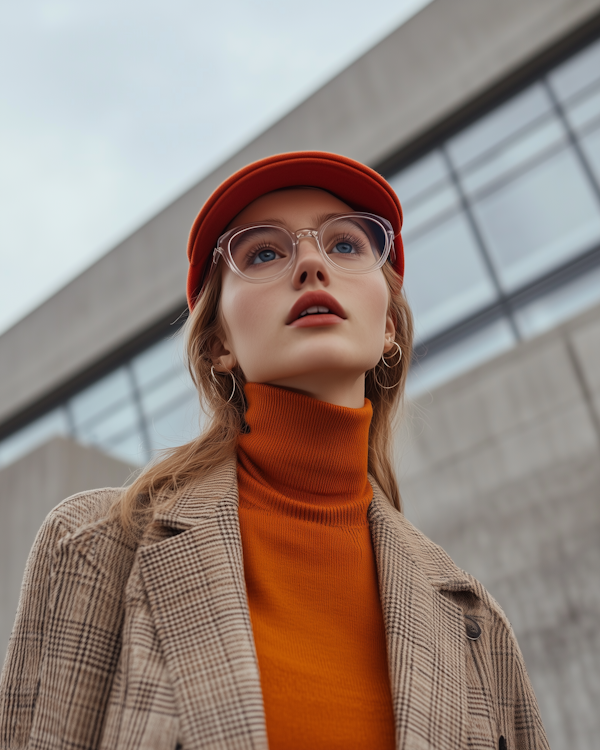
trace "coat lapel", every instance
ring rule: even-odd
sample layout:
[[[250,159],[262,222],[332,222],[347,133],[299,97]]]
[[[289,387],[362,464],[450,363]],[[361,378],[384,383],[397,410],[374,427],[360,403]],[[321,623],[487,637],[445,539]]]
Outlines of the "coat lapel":
[[[238,512],[236,465],[232,460],[183,496],[172,509],[155,520],[179,533],[140,549],[140,568],[161,648],[171,677],[180,714],[184,747],[203,749],[267,750],[268,746],[259,672],[246,593]],[[457,750],[466,744],[466,687],[463,614],[459,607],[441,593],[444,589],[465,590],[472,586],[433,543],[424,553],[421,536],[390,504],[373,482],[374,497],[368,513],[377,564],[381,599],[386,631],[390,677],[396,724],[397,750]],[[440,569],[453,575],[435,575]]]
[[[374,484],[374,498],[369,510],[369,520],[377,564],[381,599],[386,632],[391,685],[396,725],[396,746],[400,750],[457,750],[466,746],[466,670],[464,644],[465,629],[462,611],[439,591],[449,584],[456,589],[470,587],[466,580],[452,581],[442,579],[437,582],[429,575],[432,562],[431,555],[438,557],[438,562],[450,562],[449,570],[461,575],[441,550],[427,540],[431,548],[425,555],[421,549],[423,537],[391,505]]]
[[[172,511],[156,518],[158,522],[180,532],[162,541],[140,550],[140,569],[166,665],[173,681],[176,700],[180,714],[183,744],[187,748],[224,748],[267,750],[268,746],[258,664],[254,645],[245,585],[241,539],[239,528],[236,468],[233,460],[179,500]]]

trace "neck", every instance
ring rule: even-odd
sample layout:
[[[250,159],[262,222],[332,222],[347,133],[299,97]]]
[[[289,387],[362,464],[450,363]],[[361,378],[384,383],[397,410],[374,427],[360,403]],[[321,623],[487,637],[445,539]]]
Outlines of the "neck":
[[[360,408],[354,409],[328,403],[281,388],[268,385],[250,383],[245,386],[248,408],[245,417],[251,431],[240,436],[238,447],[238,460],[244,467],[246,472],[264,487],[268,487],[286,498],[305,504],[336,504],[363,497],[370,492],[367,475],[368,465],[368,439],[372,410],[370,402],[363,397]]]
[[[342,373],[337,372],[310,374],[273,381],[271,385],[281,387],[299,394],[311,397],[319,401],[346,408],[358,409],[364,407],[365,393],[365,374],[361,373],[357,376],[353,374]]]

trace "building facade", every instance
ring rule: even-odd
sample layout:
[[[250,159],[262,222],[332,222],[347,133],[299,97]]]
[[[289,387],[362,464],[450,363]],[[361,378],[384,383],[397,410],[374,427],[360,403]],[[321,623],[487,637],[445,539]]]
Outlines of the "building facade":
[[[600,282],[600,0],[505,0],[435,0],[0,338],[0,498],[6,519],[0,578],[0,650],[5,649],[27,551],[46,512],[64,496],[94,484],[121,483],[159,449],[184,442],[200,430],[197,401],[183,365],[178,328],[185,310],[186,234],[201,204],[219,182],[244,164],[272,153],[303,149],[332,150],[362,160],[382,172],[396,189],[405,212],[406,291],[415,315],[417,342],[404,421],[398,433],[398,467],[407,516],[490,589],[507,611],[523,649],[553,748],[596,748],[600,724],[595,707],[600,700]]]

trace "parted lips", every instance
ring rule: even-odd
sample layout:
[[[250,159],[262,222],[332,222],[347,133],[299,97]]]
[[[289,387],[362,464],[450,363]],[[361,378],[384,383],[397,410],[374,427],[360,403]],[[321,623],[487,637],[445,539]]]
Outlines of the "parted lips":
[[[402,212],[399,200],[389,183],[376,171],[356,161],[340,155],[324,152],[307,151],[274,155],[248,165],[232,175],[219,186],[207,200],[195,220],[190,233],[187,252],[190,263],[187,282],[188,304],[191,310],[199,294],[218,239],[230,222],[250,203],[266,193],[286,187],[305,186],[323,189],[333,194],[356,211],[367,211],[386,218],[393,226],[395,237],[395,255],[394,268],[402,276],[404,272],[404,256],[401,236]]]

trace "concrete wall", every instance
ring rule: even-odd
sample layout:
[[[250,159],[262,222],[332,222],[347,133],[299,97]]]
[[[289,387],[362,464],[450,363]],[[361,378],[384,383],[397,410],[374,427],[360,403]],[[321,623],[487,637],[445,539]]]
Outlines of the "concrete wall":
[[[506,354],[418,399],[411,407],[398,443],[401,454],[401,489],[408,518],[450,553],[458,564],[481,580],[506,611],[521,645],[554,750],[597,750],[600,736],[600,484],[600,306],[563,326]]]
[[[235,155],[34,312],[0,337],[0,424],[54,390],[178,308],[184,309],[186,237],[196,212],[216,185],[242,165],[269,154],[298,149],[319,149],[339,152],[374,165],[447,117],[600,11],[600,0],[436,0]]]
[[[124,485],[131,472],[130,467],[91,448],[81,446],[70,440],[57,436],[23,458],[0,471],[0,602],[0,665],[3,661],[17,607],[21,582],[27,558],[36,534],[48,512],[62,500],[78,492],[95,487]]]

